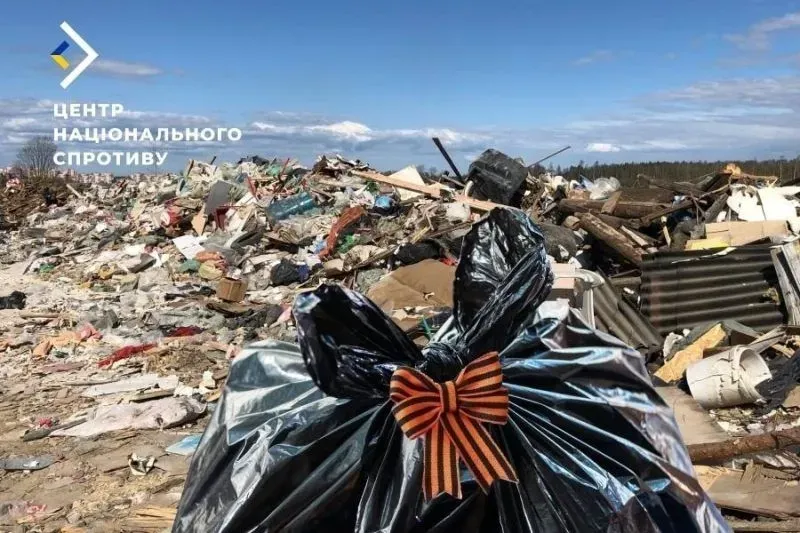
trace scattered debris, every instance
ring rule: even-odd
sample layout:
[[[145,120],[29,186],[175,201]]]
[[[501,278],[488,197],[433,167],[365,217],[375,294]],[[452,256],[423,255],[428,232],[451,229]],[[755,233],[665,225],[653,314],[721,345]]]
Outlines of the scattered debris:
[[[54,458],[50,456],[40,456],[38,457],[24,457],[20,458],[12,457],[0,459],[0,470],[15,471],[19,470],[28,471],[34,471],[46,468],[52,465],[54,461]]]
[[[73,427],[54,431],[50,436],[71,437],[91,437],[114,431],[137,429],[167,429],[179,426],[195,420],[206,410],[204,404],[192,398],[182,397],[164,398],[142,403],[119,404],[96,407],[88,413],[86,422]]]
[[[148,474],[153,468],[156,462],[156,458],[152,456],[141,457],[134,453],[128,457],[128,465],[132,474],[134,475],[141,476]]]
[[[166,448],[165,452],[177,455],[187,456],[192,454],[197,448],[200,442],[202,435],[190,435],[175,443]]]
[[[540,226],[556,280],[546,304],[573,306],[589,324],[637,350],[676,420],[695,466],[727,464],[708,492],[738,531],[763,531],[766,526],[743,518],[758,517],[777,531],[792,531],[795,477],[750,468],[744,462],[795,465],[800,419],[800,283],[800,187],[772,176],[751,176],[732,164],[700,179],[675,182],[641,174],[635,187],[609,176],[569,180],[492,149],[481,154],[462,175],[437,138],[437,145],[454,174],[430,175],[412,166],[384,173],[361,161],[322,155],[310,169],[293,159],[249,157],[235,163],[191,161],[181,174],[114,176],[95,175],[25,181],[11,176],[0,191],[2,282],[0,340],[0,446],[6,466],[16,457],[42,458],[57,441],[60,455],[39,475],[34,468],[10,468],[0,480],[0,491],[36,510],[22,514],[33,521],[75,501],[77,506],[61,512],[75,528],[113,513],[114,528],[155,531],[171,525],[175,510],[135,494],[155,495],[166,459],[194,454],[211,411],[224,401],[229,365],[252,341],[298,342],[298,330],[290,308],[296,297],[329,283],[364,293],[421,349],[452,321],[462,245],[471,225],[499,206],[521,211]],[[132,471],[131,492],[110,506],[105,475],[123,472]],[[41,487],[43,500],[32,501],[23,480],[41,483],[45,473],[57,477]],[[101,457],[114,458],[109,470],[84,466]],[[69,483],[75,498],[64,499],[61,483]],[[763,496],[746,502],[745,491],[763,492]],[[510,245],[498,239],[497,258]],[[175,505],[182,477],[172,493]]]

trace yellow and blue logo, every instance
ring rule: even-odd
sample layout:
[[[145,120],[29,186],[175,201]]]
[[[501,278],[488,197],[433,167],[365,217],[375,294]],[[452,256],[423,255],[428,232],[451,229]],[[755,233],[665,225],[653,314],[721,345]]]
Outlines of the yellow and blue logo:
[[[69,61],[62,55],[69,47],[68,41],[63,41],[51,54],[51,58],[64,70],[68,69],[70,65]]]
[[[73,68],[61,82],[60,85],[65,89],[93,62],[100,56],[65,20],[60,26],[70,39],[87,54],[85,58]],[[70,46],[67,41],[63,41],[50,55],[53,60],[61,69],[66,70],[70,68],[70,63],[63,54]]]

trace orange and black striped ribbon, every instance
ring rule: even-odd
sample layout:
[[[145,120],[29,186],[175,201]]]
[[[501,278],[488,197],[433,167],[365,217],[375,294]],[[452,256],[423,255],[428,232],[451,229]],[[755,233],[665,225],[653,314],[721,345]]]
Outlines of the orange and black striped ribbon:
[[[493,481],[498,479],[517,482],[517,476],[512,466],[481,423],[504,425],[508,417],[508,391],[502,385],[502,370],[497,352],[491,352],[477,359],[465,367],[455,380],[438,384],[424,374],[412,368],[402,367],[393,373],[390,383],[390,397],[395,403],[393,413],[403,433],[411,439],[424,437],[424,497],[429,500],[443,492],[458,498],[462,497],[458,463],[462,459],[483,491],[487,492]]]

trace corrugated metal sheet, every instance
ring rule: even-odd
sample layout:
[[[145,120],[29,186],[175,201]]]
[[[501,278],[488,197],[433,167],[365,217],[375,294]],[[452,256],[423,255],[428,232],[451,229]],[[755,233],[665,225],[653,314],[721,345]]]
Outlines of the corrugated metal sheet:
[[[767,292],[772,288],[780,292],[770,253],[771,245],[737,247],[723,255],[717,250],[662,252],[645,256],[642,267],[641,311],[661,334],[731,318],[761,332],[786,323],[785,310]]]
[[[651,354],[663,348],[663,338],[642,314],[625,300],[618,295],[608,279],[603,276],[606,283],[593,289],[595,318],[599,329],[605,330],[629,345],[646,354]]]

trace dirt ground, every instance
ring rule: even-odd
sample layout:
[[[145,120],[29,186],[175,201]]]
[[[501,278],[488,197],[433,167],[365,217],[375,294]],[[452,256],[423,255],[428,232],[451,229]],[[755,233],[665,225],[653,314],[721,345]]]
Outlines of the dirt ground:
[[[98,532],[168,531],[183,488],[190,457],[167,454],[165,448],[187,436],[201,433],[208,419],[207,413],[196,421],[178,428],[159,430],[123,430],[88,438],[50,436],[26,442],[22,438],[25,431],[46,426],[53,421],[63,421],[97,404],[97,399],[80,396],[88,384],[109,373],[99,370],[92,355],[80,357],[74,354],[54,363],[53,357],[38,358],[32,354],[32,345],[0,351],[0,459],[50,456],[54,463],[40,470],[0,470],[0,532]],[[149,359],[130,360],[113,371],[125,375],[141,371],[176,372],[188,381],[198,380],[204,369],[226,367],[223,353],[216,365],[189,347],[159,354],[157,363]],[[57,296],[81,298],[80,288],[20,275],[23,263],[0,270],[0,295],[19,289],[29,295],[27,309],[36,308]],[[38,340],[41,332],[58,331],[60,324],[52,320],[22,318],[19,310],[0,310],[0,329],[6,341],[29,334]],[[128,465],[130,454],[157,459],[154,468],[144,475],[136,475]]]

